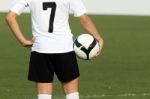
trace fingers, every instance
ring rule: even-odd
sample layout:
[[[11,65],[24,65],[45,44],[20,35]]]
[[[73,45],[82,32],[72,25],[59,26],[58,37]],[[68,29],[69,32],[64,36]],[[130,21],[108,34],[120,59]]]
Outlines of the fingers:
[[[25,47],[29,48],[30,46],[31,48],[35,40],[35,37],[33,37],[32,40],[28,40],[24,41],[22,45]]]
[[[34,42],[36,38],[34,36],[32,39],[32,42]]]
[[[99,40],[98,43],[99,47],[99,51],[96,53],[95,58],[100,54],[103,47],[103,40]]]
[[[96,37],[98,38],[95,37],[99,45],[100,51],[103,47],[104,42],[103,39],[100,37]]]
[[[101,50],[103,47],[103,43],[104,45],[103,39],[101,39],[99,40],[100,48]]]
[[[33,42],[29,40],[25,41],[27,42],[24,42],[23,46],[26,47],[31,47],[33,44]]]

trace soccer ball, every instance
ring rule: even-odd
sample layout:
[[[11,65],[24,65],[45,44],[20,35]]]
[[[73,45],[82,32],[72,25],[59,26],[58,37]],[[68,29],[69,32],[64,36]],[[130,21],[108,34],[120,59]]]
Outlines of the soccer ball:
[[[74,44],[73,47],[76,54],[79,58],[87,60],[93,59],[98,55],[96,54],[100,53],[100,47],[98,43],[94,37],[92,35],[88,34],[83,34],[79,35],[75,41],[74,40]]]

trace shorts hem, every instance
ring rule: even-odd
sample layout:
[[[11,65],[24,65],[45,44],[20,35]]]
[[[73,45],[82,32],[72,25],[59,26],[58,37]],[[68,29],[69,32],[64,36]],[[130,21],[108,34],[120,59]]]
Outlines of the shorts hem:
[[[60,82],[65,83],[69,82],[76,79],[80,77],[80,75],[73,77],[69,79],[63,80],[59,80]]]
[[[45,81],[33,80],[29,79],[27,80],[32,82],[39,83],[53,83],[53,81]]]

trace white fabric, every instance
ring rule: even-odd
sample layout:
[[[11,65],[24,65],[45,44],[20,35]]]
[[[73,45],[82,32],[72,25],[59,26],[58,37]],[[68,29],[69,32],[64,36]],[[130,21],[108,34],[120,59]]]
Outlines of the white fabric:
[[[73,50],[73,42],[72,35],[68,20],[70,10],[72,10],[74,14],[74,16],[78,17],[86,13],[86,10],[81,0],[16,0],[16,1],[13,5],[10,10],[14,12],[19,15],[21,14],[26,7],[29,7],[31,13],[32,23],[32,31],[33,35],[36,39],[35,43],[33,44],[32,51],[35,51],[43,53],[59,53],[68,52]],[[45,2],[50,4],[51,2],[56,3],[56,10],[54,15],[53,32],[51,33],[48,31],[49,27],[49,21],[51,17],[52,13],[51,13],[54,7],[48,6],[46,10],[43,10],[43,3],[45,3]]]
[[[67,95],[66,94],[66,99],[79,99],[79,93],[77,92],[73,92],[75,93],[71,93]]]
[[[38,94],[38,99],[52,99],[52,95],[44,94]]]

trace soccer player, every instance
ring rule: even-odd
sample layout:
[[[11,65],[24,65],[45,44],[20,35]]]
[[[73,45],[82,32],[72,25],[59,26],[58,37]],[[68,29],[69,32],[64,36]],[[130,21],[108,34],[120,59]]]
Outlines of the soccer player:
[[[8,24],[17,40],[25,47],[32,47],[29,68],[28,80],[32,81],[36,83],[37,89],[38,99],[52,99],[52,93],[53,89],[52,86],[54,74],[54,72],[57,76],[62,85],[63,90],[66,95],[66,99],[79,99],[78,85],[79,71],[77,62],[75,54],[73,50],[73,35],[70,28],[68,20],[70,10],[72,10],[75,17],[78,17],[82,26],[86,29],[88,33],[92,34],[97,40],[102,48],[103,44],[103,40],[101,36],[99,34],[96,28],[90,19],[86,14],[86,10],[81,0],[16,0],[16,1],[10,9],[10,10],[6,18]],[[29,7],[31,15],[32,23],[32,29],[33,39],[31,40],[26,39],[23,32],[22,32],[16,19],[17,15],[20,15],[26,7]]]

